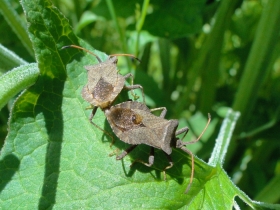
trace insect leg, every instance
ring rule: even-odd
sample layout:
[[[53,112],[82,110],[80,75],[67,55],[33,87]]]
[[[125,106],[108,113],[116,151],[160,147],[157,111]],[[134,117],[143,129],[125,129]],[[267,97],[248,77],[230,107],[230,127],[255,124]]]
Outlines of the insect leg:
[[[194,173],[194,156],[191,151],[185,148],[186,145],[195,143],[200,140],[201,137],[207,128],[211,120],[211,116],[212,115],[208,114],[208,121],[204,129],[197,139],[194,140],[189,142],[184,142],[180,140],[177,140],[176,144],[176,148],[179,148],[190,155],[191,156],[192,166],[190,180],[185,192],[186,193],[188,192],[193,181]],[[186,132],[184,136],[185,136],[189,129],[186,127],[181,129],[177,131],[176,131],[175,135],[178,135],[184,132]]]
[[[141,163],[148,167],[151,167],[153,165],[154,161],[154,149],[152,146],[151,148],[148,160],[149,163],[147,163],[143,161],[138,159],[134,161],[131,165],[131,167],[137,162]]]
[[[110,147],[114,144],[114,137],[106,131],[92,121],[94,116],[96,112],[98,107],[94,106],[92,110],[92,114],[91,112],[89,119],[90,123],[103,132],[109,136],[110,136],[111,140],[112,138],[111,142]]]
[[[117,161],[118,160],[122,159],[134,149],[137,148],[135,147],[139,145],[133,145],[131,146],[127,149],[121,154],[116,157]]]
[[[190,180],[188,185],[185,191],[186,194],[189,190],[193,181],[194,173],[194,156],[192,152],[184,147],[185,146],[185,142],[183,142],[180,140],[179,139],[176,143],[176,147],[179,148],[190,155],[191,157],[191,171]]]
[[[162,110],[160,116],[158,117],[164,118],[167,112],[167,111],[166,107],[160,107],[156,108],[150,109],[151,112],[155,111]]]
[[[124,88],[129,90],[140,89],[141,91],[142,96],[143,100],[143,103],[145,103],[145,98],[143,88],[141,85],[136,85],[132,84],[134,83],[134,78],[132,74],[131,73],[124,75],[124,77],[125,79],[130,78],[131,78],[131,85],[129,86],[124,86]],[[138,97],[139,99],[139,97],[135,95],[133,91],[131,91],[131,93],[133,96],[133,97],[137,99]]]
[[[186,135],[188,133],[189,129],[188,127],[183,127],[185,128],[182,128],[176,131],[175,136],[176,136],[185,132],[185,133],[182,138],[183,139]]]
[[[200,140],[200,139],[206,130],[211,120],[211,116],[208,112],[208,120],[206,125],[201,133],[198,138],[194,140],[189,142],[185,142],[183,143],[184,145],[191,144],[195,143]],[[182,133],[181,130],[185,128],[183,128],[181,129],[177,131],[176,131],[175,135],[181,134]],[[186,135],[185,133],[184,137]]]
[[[89,118],[89,121],[92,122],[93,118],[96,113],[98,107],[94,106],[92,110],[92,112]]]
[[[172,166],[173,168],[173,161],[170,155],[169,155],[165,153],[166,156],[169,162],[169,166],[165,167],[163,171],[164,177],[165,182],[166,180],[166,170],[171,168]]]

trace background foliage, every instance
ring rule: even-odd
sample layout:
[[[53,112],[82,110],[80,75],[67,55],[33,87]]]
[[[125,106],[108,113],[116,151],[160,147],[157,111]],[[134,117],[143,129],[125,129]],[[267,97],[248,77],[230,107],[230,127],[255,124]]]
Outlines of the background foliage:
[[[167,106],[168,112],[167,118],[180,119],[180,127],[188,124],[195,135],[199,134],[205,124],[207,113],[210,112],[213,118],[209,131],[203,136],[202,141],[190,147],[193,152],[200,158],[207,160],[212,152],[225,110],[230,107],[241,113],[234,136],[229,147],[225,161],[224,168],[237,186],[253,199],[265,202],[276,203],[280,201],[280,166],[279,162],[280,150],[279,132],[280,100],[279,96],[280,90],[279,28],[276,21],[280,22],[279,13],[280,3],[276,0],[225,0],[221,1],[191,0],[171,2],[158,0],[150,1],[109,1],[66,1],[52,1],[69,20],[76,34],[96,49],[109,54],[121,52],[134,54],[141,59],[141,64],[135,64],[128,60],[120,58],[119,67],[122,74],[132,71],[135,76],[135,84],[141,84],[144,88],[148,106],[153,107]],[[26,61],[6,62],[13,65],[1,66],[1,74],[11,69],[27,62],[34,62],[35,58],[31,42],[25,31],[26,21],[21,5],[16,1],[7,1],[11,11],[18,15],[19,21],[14,21],[2,7],[1,11],[3,15],[0,22],[1,34],[0,43]],[[1,121],[0,134],[2,145],[7,134],[7,123],[13,99],[0,112]],[[65,64],[71,59],[64,55]],[[83,63],[92,61],[88,58]],[[53,85],[60,88],[59,83]],[[48,56],[47,50],[43,55]],[[62,73],[58,77],[65,77]],[[69,57],[74,56],[69,53]]]

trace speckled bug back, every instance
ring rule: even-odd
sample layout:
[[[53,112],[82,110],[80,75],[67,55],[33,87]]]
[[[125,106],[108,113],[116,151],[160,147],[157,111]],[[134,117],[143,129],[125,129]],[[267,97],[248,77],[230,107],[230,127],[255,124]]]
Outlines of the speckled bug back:
[[[172,141],[176,141],[175,134],[178,124],[178,120],[167,120],[163,118],[153,115],[145,104],[133,101],[128,101],[111,107],[110,109],[105,110],[105,114],[110,125],[117,137],[118,137],[123,141],[133,145],[144,144],[163,150],[166,154],[171,154],[172,150],[171,146],[176,144]]]
[[[82,91],[82,97],[87,101],[94,106],[99,107],[103,109],[110,106],[114,101],[124,87],[125,81],[124,77],[118,73],[117,66],[116,67],[117,61],[117,57],[114,56],[109,58],[107,61],[93,65],[85,66],[85,68],[88,72],[88,82],[84,87]]]

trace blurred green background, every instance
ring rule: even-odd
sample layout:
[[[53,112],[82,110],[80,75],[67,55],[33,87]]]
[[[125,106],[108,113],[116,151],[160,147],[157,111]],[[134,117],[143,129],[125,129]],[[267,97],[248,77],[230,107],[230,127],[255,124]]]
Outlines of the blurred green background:
[[[206,121],[207,113],[211,113],[213,127],[211,135],[206,135],[194,151],[198,157],[207,160],[212,151],[220,124],[225,112],[230,108],[241,112],[241,117],[238,122],[234,137],[229,148],[225,165],[225,169],[236,185],[252,198],[263,202],[279,203],[280,199],[280,126],[280,44],[279,40],[280,24],[280,0],[179,0],[175,1],[157,0],[146,1],[132,0],[128,1],[122,0],[115,1],[109,0],[53,0],[54,5],[58,7],[69,20],[77,35],[86,41],[98,50],[108,54],[119,53],[127,53],[134,54],[141,60],[140,64],[121,58],[118,66],[122,74],[132,72],[135,76],[134,84],[141,84],[144,88],[147,105],[151,107],[167,107],[168,111],[167,118],[180,119],[181,127],[188,123],[191,129],[199,134],[205,124],[198,123],[202,118]],[[0,43],[26,61],[35,62],[29,43],[24,41],[6,15],[0,15]],[[7,134],[7,123],[12,101],[0,111],[0,139],[2,145]],[[22,21],[22,25],[26,28],[26,21],[21,7],[18,1],[13,0],[8,2],[12,10],[16,11]],[[12,68],[0,68],[1,74]]]

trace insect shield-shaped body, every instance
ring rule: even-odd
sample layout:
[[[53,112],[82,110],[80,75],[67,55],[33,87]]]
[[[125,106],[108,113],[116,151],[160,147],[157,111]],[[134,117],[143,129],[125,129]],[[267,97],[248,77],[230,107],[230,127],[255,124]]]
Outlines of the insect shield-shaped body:
[[[164,119],[166,112],[166,108],[163,107],[150,110],[145,104],[133,101],[128,101],[123,103],[113,106],[105,110],[105,114],[110,125],[117,137],[121,140],[132,145],[121,154],[116,157],[117,161],[123,158],[128,154],[139,144],[145,144],[151,146],[151,150],[148,163],[138,160],[137,161],[149,167],[153,165],[154,161],[154,148],[163,150],[166,155],[169,162],[169,165],[163,169],[164,175],[164,179],[166,179],[165,171],[173,166],[173,162],[170,155],[172,152],[172,147],[180,149],[187,153],[191,156],[192,164],[192,168],[189,183],[185,193],[187,193],[192,183],[194,175],[194,158],[192,152],[184,147],[188,144],[193,144],[199,140],[210,122],[210,115],[206,126],[201,134],[196,140],[189,142],[184,142],[176,136],[183,133],[186,135],[189,129],[187,127],[177,130],[178,124],[178,120],[168,120]],[[163,111],[159,117],[152,114],[151,111],[161,110]]]
[[[169,161],[169,165],[163,169],[164,175],[164,179],[166,179],[165,171],[173,166],[173,162],[170,155],[172,152],[172,147],[177,147],[178,140],[175,136],[183,133],[187,133],[188,129],[187,127],[180,130],[176,132],[178,125],[178,120],[168,120],[164,119],[166,112],[166,108],[158,108],[154,110],[162,109],[163,110],[160,117],[153,115],[150,110],[145,104],[133,101],[128,101],[111,107],[105,110],[105,114],[110,125],[116,135],[121,140],[127,143],[133,145],[116,157],[117,161],[123,158],[134,149],[137,145],[141,144],[145,144],[151,146],[151,150],[148,163],[138,160],[137,161],[149,167],[153,165],[154,161],[154,148],[156,148],[164,151]],[[180,148],[183,145],[180,140]],[[192,180],[193,174],[192,172],[190,184]],[[188,153],[192,155],[192,153]]]
[[[118,60],[116,56],[113,56],[108,58],[106,61],[93,65],[86,66],[84,67],[87,71],[88,76],[88,80],[87,84],[83,88],[82,93],[82,97],[91,104],[96,107],[100,107],[102,109],[109,107],[113,102],[119,94],[124,87],[125,81],[125,77],[119,74],[117,70],[117,62]]]
[[[92,65],[85,66],[86,71],[87,69],[88,80],[86,84],[82,90],[82,97],[92,105],[93,109],[91,114],[89,118],[90,123],[97,127],[112,138],[112,144],[113,142],[113,137],[108,133],[93,122],[92,120],[96,112],[99,106],[103,111],[111,106],[116,98],[124,88],[130,90],[137,89],[141,89],[143,99],[144,103],[145,101],[142,85],[133,85],[133,75],[129,73],[124,76],[118,73],[117,64],[118,60],[116,56],[127,56],[132,57],[136,59],[133,55],[125,54],[118,54],[109,56],[107,60],[103,62],[101,60],[97,55],[81,47],[74,45],[68,45],[70,46],[65,46],[61,49],[70,48],[68,47],[77,48],[83,50],[95,56],[99,63]],[[132,83],[129,87],[125,85],[125,79],[131,78]]]
[[[178,120],[167,120],[157,116],[153,115],[150,110],[145,104],[133,101],[128,101],[111,107],[111,108],[105,110],[105,114],[110,125],[117,137],[121,140],[129,144],[134,145],[145,144],[150,146],[164,151],[169,156],[172,152],[172,146],[176,146],[176,142],[175,133],[178,126]],[[119,156],[118,159],[122,159]]]
[[[95,56],[99,63],[92,65],[85,66],[88,76],[88,82],[84,87],[82,91],[82,97],[92,105],[95,107],[100,107],[102,110],[111,106],[114,101],[123,88],[130,90],[136,89],[140,88],[142,93],[143,101],[145,101],[144,97],[143,88],[141,85],[133,85],[133,74],[122,75],[118,73],[117,64],[118,60],[116,56],[127,56],[132,57],[138,60],[135,56],[128,54],[120,54],[110,55],[106,61],[102,62],[100,58],[95,54],[81,47],[74,45],[70,45],[68,46],[64,46],[63,49],[71,47],[80,49],[85,51]],[[132,83],[130,86],[125,86],[125,80],[131,77]]]

